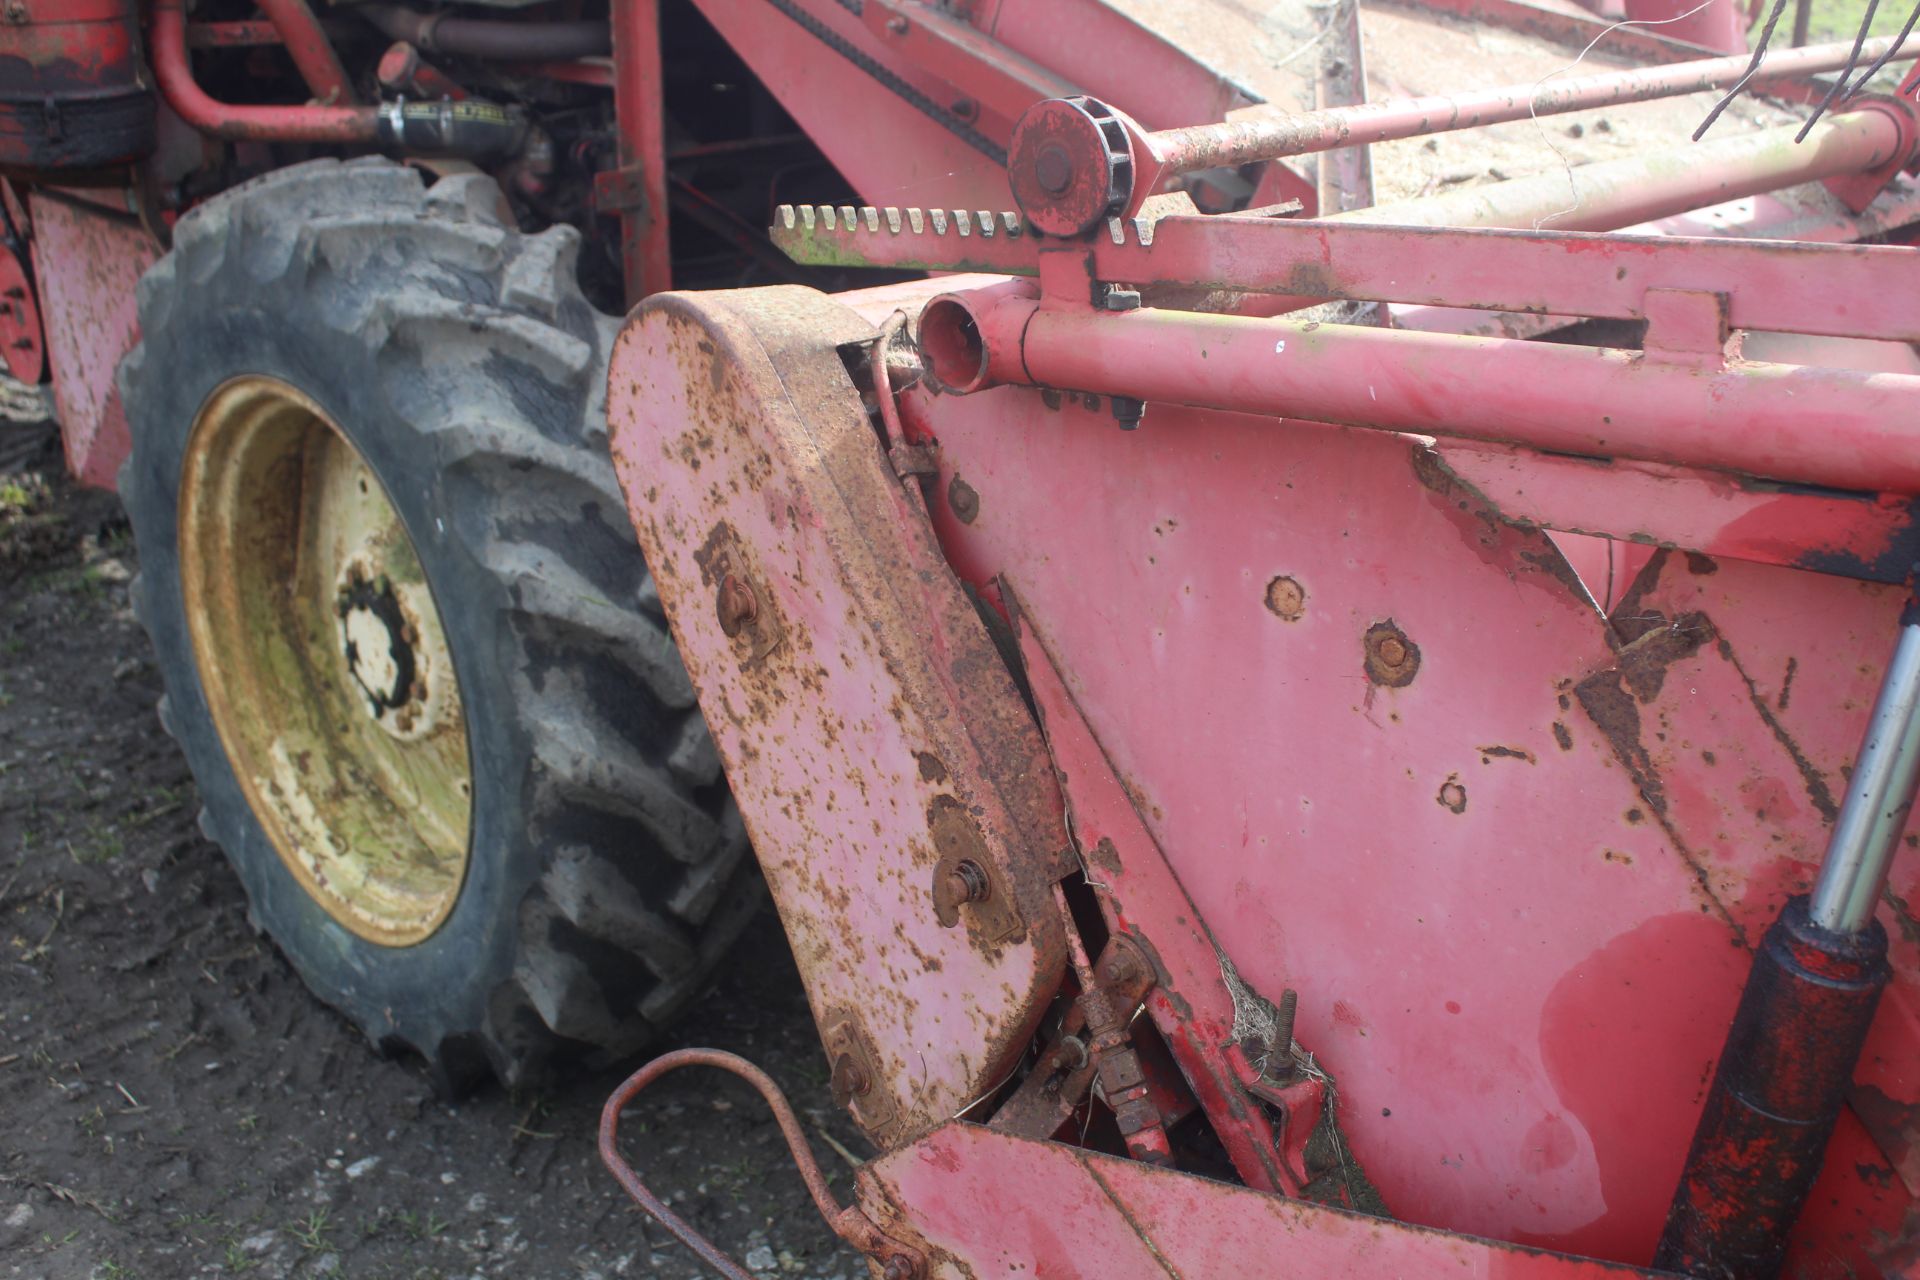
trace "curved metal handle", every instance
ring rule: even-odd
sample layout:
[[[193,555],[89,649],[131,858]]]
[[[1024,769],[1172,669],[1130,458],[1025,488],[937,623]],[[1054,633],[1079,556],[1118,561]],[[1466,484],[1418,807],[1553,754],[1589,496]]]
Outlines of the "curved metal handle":
[[[754,1087],[770,1107],[817,1209],[838,1237],[882,1263],[887,1280],[910,1280],[921,1273],[921,1260],[915,1251],[883,1233],[856,1205],[842,1207],[835,1200],[792,1107],[777,1084],[766,1073],[744,1058],[724,1051],[695,1048],[670,1052],[641,1067],[616,1089],[602,1109],[598,1146],[602,1161],[639,1206],[728,1280],[755,1280],[749,1273],[653,1194],[619,1153],[617,1134],[620,1112],[643,1090],[664,1075],[686,1066],[708,1066],[730,1072]]]

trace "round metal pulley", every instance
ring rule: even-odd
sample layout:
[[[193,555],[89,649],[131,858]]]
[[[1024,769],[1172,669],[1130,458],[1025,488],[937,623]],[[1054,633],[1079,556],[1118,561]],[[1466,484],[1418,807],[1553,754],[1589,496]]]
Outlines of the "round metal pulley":
[[[1008,167],[1013,196],[1030,222],[1044,234],[1065,237],[1082,235],[1125,208],[1133,193],[1136,163],[1127,129],[1107,105],[1089,97],[1043,100],[1027,110],[1016,124],[1011,140]]]

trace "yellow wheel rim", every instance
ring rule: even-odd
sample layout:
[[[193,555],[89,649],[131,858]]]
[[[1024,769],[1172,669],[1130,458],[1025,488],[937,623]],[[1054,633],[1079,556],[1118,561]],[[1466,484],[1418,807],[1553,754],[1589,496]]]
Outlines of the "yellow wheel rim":
[[[195,657],[212,718],[242,790],[286,866],[311,897],[352,933],[383,946],[412,946],[430,936],[451,912],[467,870],[473,780],[460,696],[438,611],[411,540],[381,483],[346,437],[310,398],[276,378],[249,376],[227,382],[206,401],[190,433],[182,472],[179,533],[182,588]]]

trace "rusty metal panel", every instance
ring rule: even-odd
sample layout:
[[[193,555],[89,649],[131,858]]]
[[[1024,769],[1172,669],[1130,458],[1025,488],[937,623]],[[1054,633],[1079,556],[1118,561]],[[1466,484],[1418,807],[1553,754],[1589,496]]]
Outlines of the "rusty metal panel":
[[[612,453],[655,580],[790,938],[833,1066],[835,1093],[875,1142],[889,1148],[960,1112],[999,1084],[1025,1046],[1064,969],[1066,944],[1049,892],[1067,848],[1061,804],[1037,729],[989,636],[935,544],[918,495],[892,472],[836,346],[873,340],[873,330],[850,311],[803,289],[656,297],[638,309],[618,342],[609,375]],[[940,875],[959,861],[975,864],[986,899],[961,905],[947,927],[935,914]]]
[[[139,223],[36,190],[29,197],[33,231],[32,251],[55,396],[69,471],[84,483],[110,489],[131,445],[129,431],[114,377],[119,361],[139,338],[135,290],[141,277],[164,250]]]
[[[909,1228],[925,1241],[932,1276],[947,1278],[1031,1274],[1044,1277],[1098,1274],[1104,1280],[1214,1280],[1221,1277],[1439,1276],[1517,1280],[1527,1277],[1596,1280],[1646,1274],[1636,1269],[1569,1257],[1359,1215],[1052,1143],[1021,1139],[964,1124],[951,1124],[869,1166],[873,1182],[862,1199],[867,1214],[903,1233]]]
[[[937,501],[933,520],[954,563],[976,583],[1004,575],[1047,645],[1093,734],[1218,945],[1257,992],[1300,991],[1295,1037],[1339,1081],[1341,1128],[1391,1213],[1406,1220],[1636,1263],[1650,1258],[1713,1062],[1748,965],[1740,934],[1690,853],[1664,826],[1610,738],[1583,709],[1576,686],[1617,666],[1616,636],[1549,539],[1503,514],[1414,440],[1153,404],[1138,431],[1119,431],[1105,399],[1009,389],[961,397],[908,393],[902,411],[912,435],[940,441],[939,494],[965,483],[969,519]],[[1798,1275],[1866,1271],[1909,1199],[1851,1123],[1842,1130],[1839,1206],[1808,1217]],[[1774,569],[1758,619],[1803,609],[1807,626],[1837,627],[1827,665],[1837,674],[1892,631],[1872,590],[1835,577]],[[1743,684],[1717,678],[1668,682],[1742,738],[1767,737]],[[1688,764],[1689,786],[1721,796],[1773,785],[1781,762],[1771,755]],[[1868,693],[1810,700],[1808,713],[1830,717],[1836,769],[1857,738],[1873,680],[1857,675]],[[1771,831],[1731,832],[1715,853],[1735,869],[1779,858]],[[1822,814],[1805,803],[1773,820],[1793,827],[1801,856],[1821,845]],[[1717,607],[1731,619],[1758,606],[1751,594]]]

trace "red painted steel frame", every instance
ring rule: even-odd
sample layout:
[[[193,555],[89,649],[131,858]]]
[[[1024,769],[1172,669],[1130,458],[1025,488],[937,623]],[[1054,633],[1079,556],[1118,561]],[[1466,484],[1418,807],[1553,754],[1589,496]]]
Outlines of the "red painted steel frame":
[[[658,0],[615,0],[612,9],[615,107],[621,168],[601,176],[595,187],[603,208],[617,209],[621,220],[622,254],[628,304],[672,286],[666,175]]]

